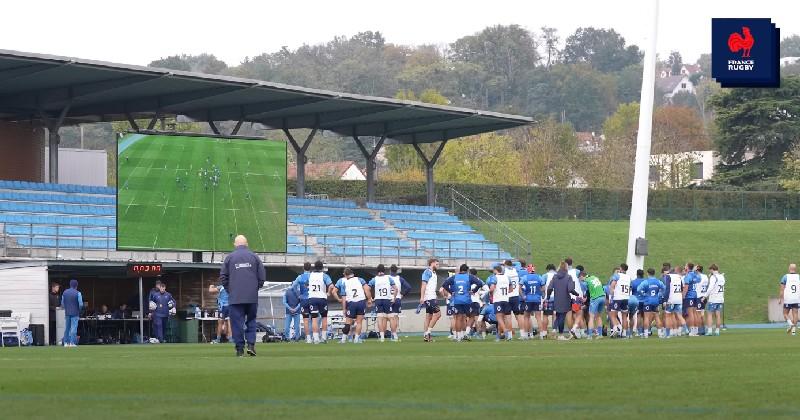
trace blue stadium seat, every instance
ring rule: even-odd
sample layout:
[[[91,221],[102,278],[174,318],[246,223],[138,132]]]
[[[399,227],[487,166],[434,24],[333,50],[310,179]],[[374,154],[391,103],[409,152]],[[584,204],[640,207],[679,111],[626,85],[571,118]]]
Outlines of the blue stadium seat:
[[[363,229],[334,228],[316,227],[303,227],[304,234],[316,236],[360,236],[376,238],[382,237],[383,238],[398,238],[397,232],[389,230]]]
[[[351,209],[325,208],[296,206],[287,206],[287,212],[289,215],[320,216],[346,217],[371,218],[370,214],[367,210]]]
[[[309,199],[305,198],[287,197],[287,205],[319,207],[346,208],[357,208],[357,204],[353,201],[321,199]]]
[[[457,223],[461,221],[456,216],[445,214],[426,214],[406,212],[389,212],[381,211],[380,216],[387,219],[399,220],[414,221],[443,222],[452,222]]]
[[[381,222],[370,219],[358,218],[330,217],[294,216],[290,216],[288,221],[300,225],[311,225],[336,226],[369,227],[384,228],[385,224]]]
[[[375,203],[369,202],[371,203],[367,203],[367,208],[375,210],[403,211],[407,212],[428,213],[446,213],[445,209],[441,207],[433,206],[402,205],[396,204],[389,204]]]

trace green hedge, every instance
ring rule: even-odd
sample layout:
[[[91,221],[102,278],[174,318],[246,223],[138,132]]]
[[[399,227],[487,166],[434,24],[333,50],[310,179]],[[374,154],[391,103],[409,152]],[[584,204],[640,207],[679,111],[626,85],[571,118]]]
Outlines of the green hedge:
[[[550,219],[621,220],[629,218],[631,198],[631,190],[573,189],[563,189],[494,185],[458,184],[436,184],[437,204],[452,209],[450,187],[454,188],[497,217],[504,220]],[[716,191],[687,189],[653,190],[649,193],[649,219],[672,220],[741,220],[800,219],[800,194],[785,192]],[[424,182],[378,182],[376,190],[376,202],[425,205],[426,201],[426,191]],[[315,180],[306,182],[306,192],[312,194],[326,194],[332,198],[349,199],[363,203],[366,198],[366,182],[360,181]],[[295,184],[291,182],[288,189],[293,194]]]

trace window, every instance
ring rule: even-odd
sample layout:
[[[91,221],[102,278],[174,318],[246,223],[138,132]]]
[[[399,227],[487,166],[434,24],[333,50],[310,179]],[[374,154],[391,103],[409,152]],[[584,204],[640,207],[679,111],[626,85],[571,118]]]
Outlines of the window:
[[[683,83],[681,83],[681,87],[682,89],[686,89],[687,86],[685,82]]]
[[[652,164],[649,168],[649,181],[653,183],[657,183],[660,182],[660,172],[658,167]]]
[[[703,162],[695,162],[692,167],[692,171],[691,175],[693,180],[702,180],[703,178]]]

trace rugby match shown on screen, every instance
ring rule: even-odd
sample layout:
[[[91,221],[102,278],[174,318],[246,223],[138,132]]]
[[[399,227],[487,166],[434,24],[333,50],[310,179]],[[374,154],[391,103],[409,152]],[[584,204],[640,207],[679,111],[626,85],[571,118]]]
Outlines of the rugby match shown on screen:
[[[119,138],[118,151],[117,243],[120,250],[154,250],[230,251],[235,235],[246,234],[251,249],[256,252],[286,252],[286,143],[261,139],[224,138],[193,135],[153,134],[131,133]]]

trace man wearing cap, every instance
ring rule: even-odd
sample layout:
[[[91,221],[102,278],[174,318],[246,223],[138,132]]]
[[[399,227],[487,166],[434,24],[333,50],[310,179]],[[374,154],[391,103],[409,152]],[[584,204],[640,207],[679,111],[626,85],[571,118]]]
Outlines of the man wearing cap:
[[[238,234],[234,241],[235,250],[226,257],[220,271],[220,279],[224,288],[229,292],[229,313],[231,320],[231,328],[237,357],[243,357],[245,340],[247,343],[247,355],[256,356],[255,348],[256,320],[258,305],[258,291],[263,285],[266,279],[264,265],[258,256],[248,249],[247,237]]]
[[[77,329],[80,313],[84,305],[81,293],[77,290],[78,282],[76,279],[70,279],[70,288],[64,291],[61,298],[61,306],[65,311],[65,329],[62,341],[64,347],[76,347],[77,343]]]

